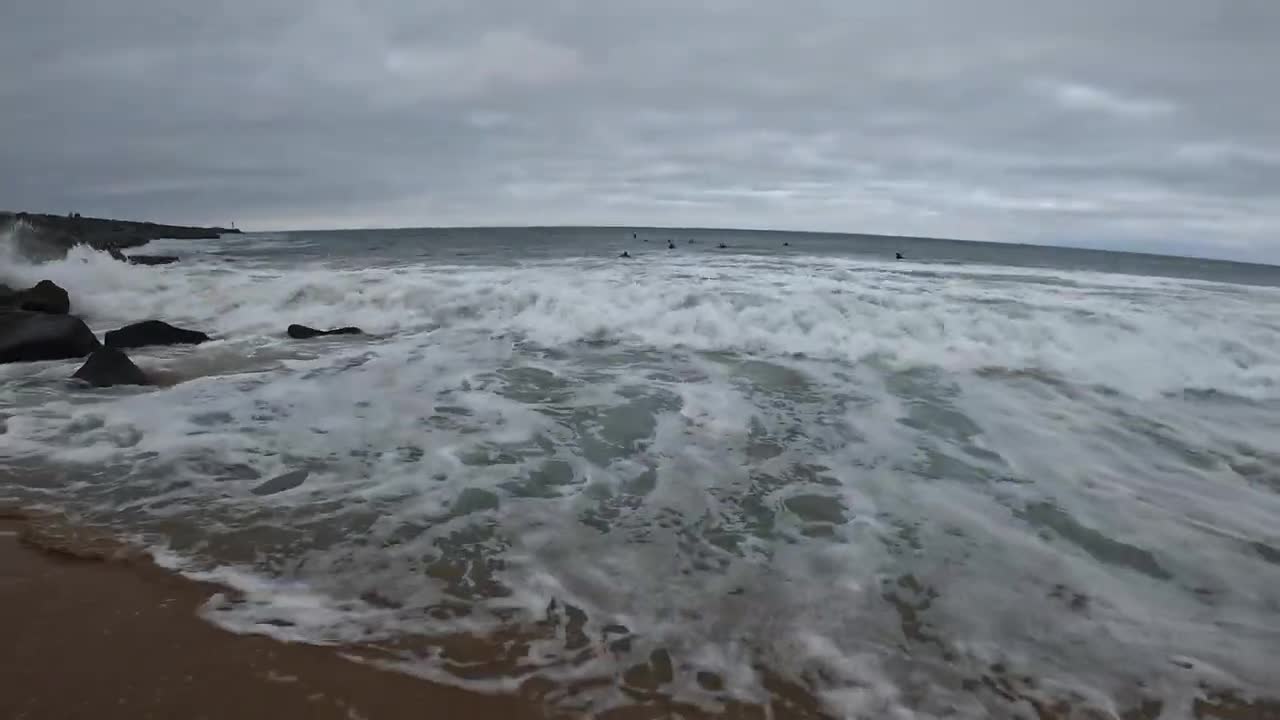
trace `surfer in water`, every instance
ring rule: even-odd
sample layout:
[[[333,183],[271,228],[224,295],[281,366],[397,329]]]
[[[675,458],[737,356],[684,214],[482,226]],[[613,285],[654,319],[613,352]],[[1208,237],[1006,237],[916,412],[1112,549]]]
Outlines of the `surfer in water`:
[[[625,259],[630,259],[633,257],[631,256],[630,256],[629,252],[624,250],[624,252],[618,257]]]
[[[902,253],[898,252],[894,254],[896,255],[895,259],[900,260],[901,260],[905,259]]]

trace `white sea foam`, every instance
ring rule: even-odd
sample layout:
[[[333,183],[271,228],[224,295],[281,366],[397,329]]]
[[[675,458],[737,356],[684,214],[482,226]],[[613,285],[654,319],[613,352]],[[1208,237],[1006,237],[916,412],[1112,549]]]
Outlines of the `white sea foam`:
[[[749,352],[772,357],[800,353],[814,358],[853,361],[877,357],[899,366],[933,366],[959,371],[988,367],[1038,370],[1079,382],[1113,387],[1138,395],[1197,387],[1248,396],[1274,395],[1280,374],[1280,325],[1266,303],[1280,297],[1276,290],[1109,275],[1079,274],[1069,284],[1020,282],[1016,279],[1063,280],[1061,272],[964,267],[931,268],[926,279],[896,266],[827,259],[796,259],[743,263],[730,259],[661,261],[642,266],[591,261],[542,263],[496,268],[442,265],[343,270],[316,262],[286,269],[229,267],[213,261],[182,265],[181,269],[129,266],[79,247],[65,261],[0,270],[4,280],[17,285],[46,278],[75,289],[76,310],[97,328],[154,316],[198,325],[215,335],[236,339],[279,336],[281,324],[356,324],[375,334],[441,328],[503,334],[549,347],[579,341],[624,341],[656,348]]]
[[[924,683],[938,702],[977,717],[985,711],[955,689],[964,669],[1002,661],[1074,697],[1099,698],[1135,679],[1172,694],[1196,677],[1228,678],[1246,689],[1280,684],[1269,659],[1277,645],[1277,536],[1280,331],[1274,289],[1098,273],[887,263],[825,257],[665,257],[622,263],[583,258],[554,261],[356,267],[340,257],[224,263],[219,245],[164,268],[128,266],[79,248],[57,263],[0,267],[0,281],[23,285],[47,277],[70,289],[75,307],[97,331],[152,317],[210,332],[216,342],[193,348],[136,351],[137,362],[178,382],[156,390],[66,390],[71,362],[0,367],[0,405],[10,409],[1,461],[90,468],[118,479],[74,486],[80,502],[169,537],[174,561],[246,590],[243,602],[210,605],[208,615],[230,627],[330,643],[410,633],[443,636],[520,628],[531,635],[524,663],[557,680],[611,674],[665,648],[676,666],[667,693],[699,703],[764,699],[760,666],[813,687],[833,709],[850,715],[908,713],[903,683]],[[295,343],[282,337],[288,323],[362,326],[374,336]],[[583,611],[592,660],[574,660],[566,605]],[[275,495],[251,493],[267,477],[305,468],[303,485]],[[603,627],[625,625],[632,649],[609,651]],[[421,658],[417,671],[457,680],[440,656]],[[716,672],[727,689],[706,691],[695,673]],[[248,238],[239,247],[272,251],[281,240]],[[510,688],[513,677],[498,674],[477,686]]]

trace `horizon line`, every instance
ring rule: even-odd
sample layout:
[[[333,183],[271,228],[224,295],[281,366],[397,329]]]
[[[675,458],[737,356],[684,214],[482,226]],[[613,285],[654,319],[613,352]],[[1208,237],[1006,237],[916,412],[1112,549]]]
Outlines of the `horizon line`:
[[[681,226],[610,224],[491,224],[366,226],[326,227],[296,227],[273,230],[252,230],[232,223],[228,225],[196,225],[150,220],[127,220],[120,218],[85,216],[86,220],[101,220],[186,227],[234,230],[242,234],[321,232],[386,232],[420,230],[552,230],[557,229],[638,231],[643,230],[672,231],[767,233],[805,235],[934,241],[1030,248],[1047,248],[1086,252],[1109,253],[1237,264],[1280,269],[1280,260],[1273,262],[1255,259],[1241,259],[1137,250],[1063,244],[992,240],[922,235],[903,235],[879,233],[748,227]],[[60,218],[67,217],[60,213],[31,211],[0,210],[0,215],[34,214]]]
[[[802,230],[746,227],[609,225],[583,224],[549,224],[537,225],[515,224],[493,224],[489,225],[413,225],[378,227],[293,228],[276,230],[247,230],[241,227],[240,232],[245,234],[323,232],[387,232],[421,230],[551,230],[561,229],[638,231],[643,230],[710,232],[736,232],[831,236],[854,238],[858,237],[915,241],[931,241],[1002,246],[1022,248],[1048,248],[1074,251],[1119,254],[1248,265],[1280,269],[1280,261],[1272,262],[1135,250],[1092,247],[1046,243],[970,239],[966,238],[840,231]]]

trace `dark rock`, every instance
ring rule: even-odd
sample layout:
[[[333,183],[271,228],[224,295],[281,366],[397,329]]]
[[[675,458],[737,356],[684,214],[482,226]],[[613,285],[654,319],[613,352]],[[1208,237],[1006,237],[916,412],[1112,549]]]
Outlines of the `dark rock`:
[[[0,285],[0,307],[35,312],[54,314],[68,314],[70,307],[69,297],[65,289],[48,280],[42,280],[33,287],[23,290],[13,290]]]
[[[298,339],[305,339],[320,336],[336,335],[359,334],[363,334],[362,330],[356,327],[345,327],[329,330],[320,330],[296,324],[291,324],[287,329],[287,333],[291,338]]]
[[[123,248],[130,248],[144,246],[152,240],[147,236],[131,232],[113,232],[109,234],[92,236],[86,240],[80,241],[97,250],[119,250]]]
[[[42,280],[26,292],[21,306],[23,310],[56,314],[68,314],[70,309],[70,301],[67,291],[49,280]]]
[[[95,350],[81,368],[72,376],[96,387],[108,387],[118,385],[147,385],[151,384],[145,374],[120,350],[108,346]]]
[[[310,472],[304,469],[292,471],[272,478],[251,489],[252,494],[261,496],[270,495],[293,489],[302,485]]]
[[[133,348],[156,345],[199,344],[210,340],[209,336],[202,332],[178,328],[158,320],[148,320],[107,332],[104,337],[106,346],[116,348]]]
[[[0,311],[0,363],[42,361],[85,357],[101,346],[93,332],[79,319],[73,316],[24,311]]]
[[[135,254],[127,256],[128,261],[132,264],[145,265],[159,265],[175,263],[180,259],[176,256],[148,255]]]

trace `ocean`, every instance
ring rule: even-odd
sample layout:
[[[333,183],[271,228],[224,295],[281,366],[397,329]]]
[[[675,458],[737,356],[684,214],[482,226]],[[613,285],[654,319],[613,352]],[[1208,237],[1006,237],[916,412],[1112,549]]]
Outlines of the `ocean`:
[[[1157,700],[1176,718],[1207,688],[1262,694],[1280,687],[1280,267],[1056,248],[860,236],[632,228],[532,228],[254,233],[211,241],[155,241],[144,252],[182,255],[171,267],[130,266],[84,248],[42,265],[0,254],[0,280],[16,286],[50,278],[70,291],[74,311],[99,332],[153,317],[215,336],[205,345],[129,352],[162,387],[90,389],[68,383],[76,361],[0,365],[0,471],[12,477],[0,500],[59,508],[148,544],[166,566],[239,589],[208,604],[206,617],[229,629],[303,642],[376,647],[403,670],[482,691],[521,692],[560,710],[600,713],[643,705],[726,712],[770,706],[774,717],[1014,717],[1057,704],[1116,713]],[[291,322],[323,328],[357,325],[369,334],[296,341],[284,335]]]

